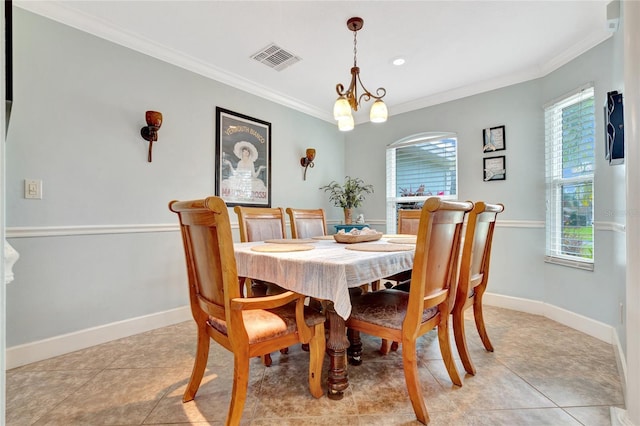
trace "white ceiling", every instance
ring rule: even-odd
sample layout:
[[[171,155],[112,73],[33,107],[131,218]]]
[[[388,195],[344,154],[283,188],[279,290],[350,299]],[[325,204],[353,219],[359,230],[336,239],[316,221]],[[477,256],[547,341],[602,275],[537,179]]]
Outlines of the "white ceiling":
[[[348,86],[353,58],[353,33],[345,27],[347,19],[355,15],[364,18],[364,27],[358,34],[358,62],[364,84],[370,92],[381,86],[387,90],[385,101],[392,115],[543,76],[609,37],[606,13],[608,0],[556,1],[275,1],[48,1],[14,0],[17,6],[299,110],[327,121],[333,121],[331,113],[337,82]],[[276,71],[249,57],[271,42],[300,57],[301,61],[281,71]],[[368,121],[369,104],[365,104],[355,117],[357,122]],[[406,64],[400,67],[392,66],[391,60],[399,56],[406,57]]]

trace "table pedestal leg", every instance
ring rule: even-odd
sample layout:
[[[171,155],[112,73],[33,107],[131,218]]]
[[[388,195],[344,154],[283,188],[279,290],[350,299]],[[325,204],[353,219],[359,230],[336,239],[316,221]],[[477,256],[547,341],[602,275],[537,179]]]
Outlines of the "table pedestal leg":
[[[329,303],[327,307],[327,317],[329,321],[329,336],[327,342],[327,352],[330,358],[330,367],[328,375],[328,399],[338,400],[343,398],[343,392],[348,386],[348,379],[346,357],[346,350],[349,346],[349,342],[346,336],[345,320],[335,312],[333,304]]]

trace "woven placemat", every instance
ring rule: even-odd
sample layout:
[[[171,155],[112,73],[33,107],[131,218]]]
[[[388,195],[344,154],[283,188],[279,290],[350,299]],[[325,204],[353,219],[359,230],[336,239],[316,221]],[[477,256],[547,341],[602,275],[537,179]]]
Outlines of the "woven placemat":
[[[417,236],[412,236],[414,237],[395,238],[391,238],[387,240],[389,243],[400,244],[416,244],[417,240]]]
[[[346,249],[359,251],[378,252],[404,251],[414,250],[414,245],[397,244],[369,243],[371,244],[360,244],[356,243],[345,247]]]
[[[312,243],[315,241],[314,240],[310,238],[306,238],[304,239],[269,239],[264,241],[265,243],[282,244],[293,244],[308,243]]]
[[[314,249],[314,245],[302,244],[265,244],[251,247],[251,251],[264,252],[270,252],[277,253],[286,252],[305,251]]]
[[[320,236],[318,236],[310,237],[314,240],[334,240],[333,235],[324,235]]]
[[[386,239],[395,238],[405,238],[416,237],[416,235],[412,234],[385,234],[381,237]]]

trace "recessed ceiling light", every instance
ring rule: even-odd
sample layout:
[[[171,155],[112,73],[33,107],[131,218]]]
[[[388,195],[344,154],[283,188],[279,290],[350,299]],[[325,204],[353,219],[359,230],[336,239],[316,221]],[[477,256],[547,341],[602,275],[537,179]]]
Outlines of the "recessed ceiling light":
[[[398,66],[400,66],[404,64],[405,63],[405,59],[401,57],[399,57],[392,60],[393,65]]]

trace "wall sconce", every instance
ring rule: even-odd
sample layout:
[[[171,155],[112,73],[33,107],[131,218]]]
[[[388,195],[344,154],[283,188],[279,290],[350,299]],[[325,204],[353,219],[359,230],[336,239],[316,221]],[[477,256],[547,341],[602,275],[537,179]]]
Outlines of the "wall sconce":
[[[313,168],[314,166],[313,160],[315,159],[315,149],[311,148],[307,148],[306,151],[306,156],[301,158],[300,161],[301,166],[305,168],[303,180],[306,180],[306,176],[307,168],[309,167]]]
[[[162,113],[154,111],[146,111],[145,116],[147,126],[141,128],[141,135],[143,139],[149,141],[148,162],[152,162],[152,150],[153,142],[158,141],[158,135],[157,133],[162,124]]]

